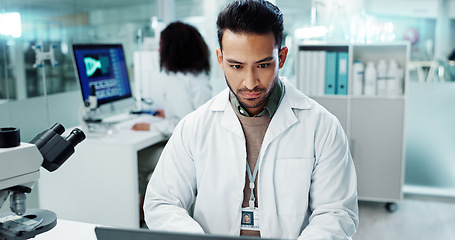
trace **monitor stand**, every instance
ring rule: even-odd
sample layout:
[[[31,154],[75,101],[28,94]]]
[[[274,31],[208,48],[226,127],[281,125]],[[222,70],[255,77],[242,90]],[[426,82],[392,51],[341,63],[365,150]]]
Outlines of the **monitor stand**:
[[[130,114],[131,110],[135,108],[135,100],[131,98],[121,100],[106,104],[101,105],[97,108],[93,110],[87,110],[83,119],[87,137],[102,137],[116,132],[116,125],[127,122],[136,118],[136,115]]]
[[[124,99],[120,100],[99,106],[96,112],[98,113],[93,116],[94,119],[100,119],[102,123],[110,124],[114,124],[129,120],[134,117],[130,115],[130,111],[135,108],[135,99],[131,97]]]

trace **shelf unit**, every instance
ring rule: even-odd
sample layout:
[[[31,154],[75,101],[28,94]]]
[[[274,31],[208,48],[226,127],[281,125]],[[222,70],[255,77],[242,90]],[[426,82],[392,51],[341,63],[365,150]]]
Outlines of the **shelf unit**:
[[[392,211],[396,210],[396,202],[401,201],[403,197],[403,191],[405,160],[405,111],[407,90],[409,58],[409,45],[406,41],[397,43],[377,44],[350,44],[304,43],[297,45],[298,52],[296,56],[300,56],[301,51],[342,51],[348,53],[348,90],[346,95],[333,95],[309,92],[304,87],[305,76],[312,76],[303,72],[306,68],[302,63],[302,59],[297,58],[296,67],[296,84],[299,89],[322,105],[338,118],[348,137],[352,156],[356,167],[358,182],[358,200],[385,202],[387,210]],[[372,60],[376,65],[380,59],[389,60],[393,58],[404,71],[403,82],[403,94],[393,96],[385,95],[352,95],[353,73],[353,64],[358,58],[365,63]]]

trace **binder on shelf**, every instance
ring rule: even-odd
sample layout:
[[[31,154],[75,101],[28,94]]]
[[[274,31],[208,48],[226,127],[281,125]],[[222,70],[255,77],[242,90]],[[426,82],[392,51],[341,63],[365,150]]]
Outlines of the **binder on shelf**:
[[[299,54],[300,61],[299,68],[299,84],[298,89],[305,94],[311,94],[312,68],[311,70],[312,55],[312,51],[300,51]]]
[[[315,86],[316,73],[315,69],[316,65],[315,60],[317,55],[316,51],[306,51],[308,56],[307,63],[306,67],[307,77],[308,84],[306,89],[305,90],[307,94],[311,95],[315,94]]]
[[[318,95],[323,95],[324,93],[324,89],[326,65],[326,52],[324,51],[317,51],[317,58],[315,61],[316,65],[315,72],[316,70],[315,87],[315,94]]]
[[[337,57],[337,63],[338,67],[337,76],[336,90],[336,94],[343,95],[347,95],[348,93],[348,53],[346,52],[338,52]]]
[[[298,72],[297,87],[300,91],[304,92],[305,84],[305,70],[306,72],[305,65],[307,64],[305,60],[305,51],[299,51],[299,65]]]
[[[324,93],[327,94],[336,94],[337,80],[337,53],[335,52],[326,52],[325,76],[325,89]]]

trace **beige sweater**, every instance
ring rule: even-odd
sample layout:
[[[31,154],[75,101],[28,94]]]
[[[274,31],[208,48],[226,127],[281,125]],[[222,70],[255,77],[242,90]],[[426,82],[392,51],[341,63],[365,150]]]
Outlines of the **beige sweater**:
[[[247,158],[251,171],[253,172],[258,159],[259,154],[262,143],[267,129],[271,120],[271,119],[268,113],[266,115],[259,117],[247,117],[240,114],[235,111],[241,123],[242,127],[246,140]],[[249,186],[249,182],[248,173],[246,173],[245,185],[244,190],[244,198],[243,202],[242,207],[246,207],[249,206],[249,200],[251,191]],[[255,199],[255,206],[258,207],[257,200],[257,188],[254,188]],[[255,181],[255,186],[257,186],[257,175]]]

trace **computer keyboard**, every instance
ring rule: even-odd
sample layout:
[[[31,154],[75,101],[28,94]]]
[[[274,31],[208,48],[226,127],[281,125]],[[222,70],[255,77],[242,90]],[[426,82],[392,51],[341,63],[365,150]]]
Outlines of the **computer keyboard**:
[[[121,130],[131,130],[132,126],[137,123],[141,121],[139,120],[135,118],[136,119],[131,119],[120,122],[114,125],[116,129]]]
[[[137,116],[132,115],[128,113],[123,113],[119,114],[107,117],[102,120],[104,123],[111,124],[116,124],[124,122],[135,118]]]
[[[155,121],[159,121],[162,119],[151,115],[143,114],[145,115],[129,115],[129,118],[127,118],[124,120],[116,123],[112,125],[115,126],[116,129],[121,130],[130,130],[134,124],[141,122],[146,122],[150,123]]]

